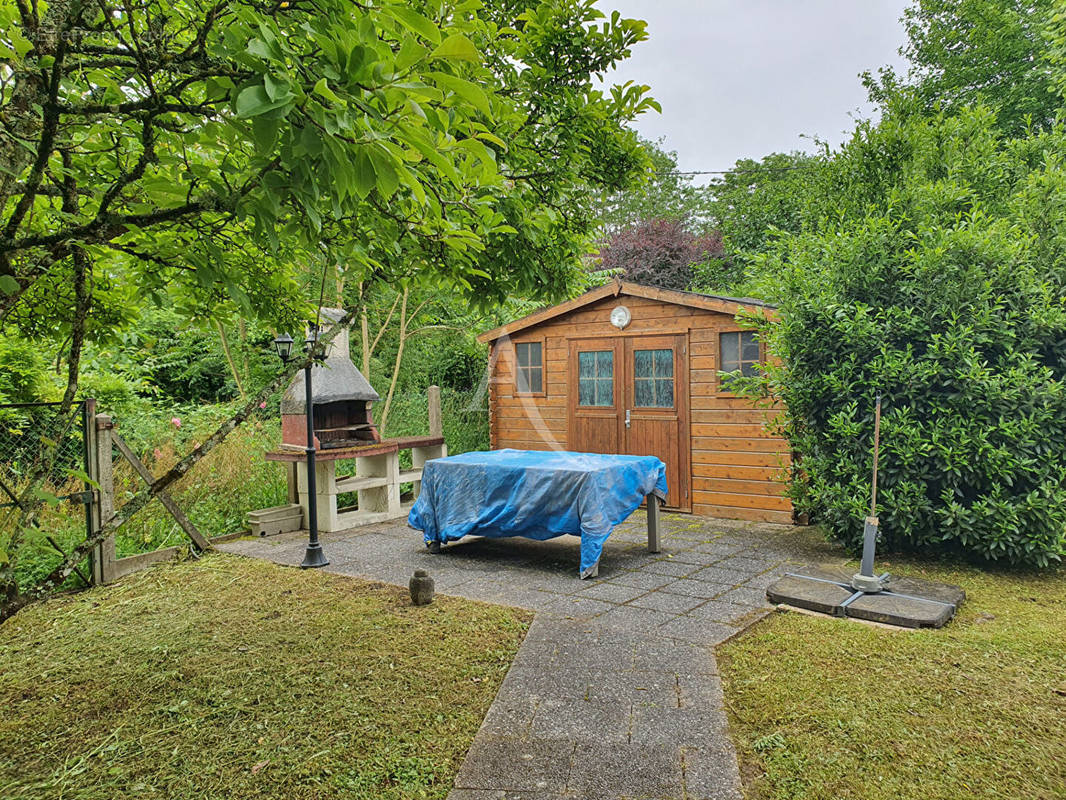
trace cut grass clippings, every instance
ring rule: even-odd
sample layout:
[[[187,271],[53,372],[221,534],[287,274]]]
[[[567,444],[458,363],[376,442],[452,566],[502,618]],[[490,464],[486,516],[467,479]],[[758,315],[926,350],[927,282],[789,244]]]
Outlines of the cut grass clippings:
[[[878,563],[888,571],[962,585],[969,595],[957,618],[942,630],[909,632],[878,628],[855,622],[791,613],[774,614],[717,651],[748,798],[760,800],[866,800],[1016,798],[1047,800],[1066,797],[1066,572],[1060,570],[1038,575],[962,567],[953,568],[901,560]]]
[[[413,607],[403,589],[219,554],[194,562],[160,565],[118,583],[27,608],[0,627],[0,797],[7,798],[396,798],[444,798],[527,628],[530,615],[520,610],[441,596],[426,607]]]

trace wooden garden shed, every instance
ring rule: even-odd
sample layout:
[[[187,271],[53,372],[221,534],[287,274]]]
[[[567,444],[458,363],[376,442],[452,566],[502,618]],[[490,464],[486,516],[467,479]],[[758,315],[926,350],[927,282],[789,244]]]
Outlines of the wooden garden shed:
[[[790,523],[794,516],[783,483],[791,459],[788,442],[765,428],[778,415],[775,408],[755,408],[751,398],[731,391],[728,378],[720,372],[751,374],[767,354],[754,333],[743,329],[734,319],[740,310],[774,315],[773,307],[758,301],[663,289],[617,281],[482,334],[479,340],[490,345],[489,368],[490,443],[492,448],[547,449],[658,456],[666,464],[669,488],[666,508],[714,517]]]

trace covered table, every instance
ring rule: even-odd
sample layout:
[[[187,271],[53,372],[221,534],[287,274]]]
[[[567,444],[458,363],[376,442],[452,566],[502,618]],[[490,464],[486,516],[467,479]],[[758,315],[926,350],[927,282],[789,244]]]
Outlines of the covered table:
[[[569,534],[581,536],[580,577],[596,576],[603,545],[610,533],[648,497],[649,551],[659,552],[658,510],[667,493],[665,464],[656,457],[504,449],[485,452],[474,452],[428,461],[423,468],[421,492],[407,519],[411,527],[422,531],[427,545],[434,549],[469,534],[491,537],[521,536],[541,540]]]

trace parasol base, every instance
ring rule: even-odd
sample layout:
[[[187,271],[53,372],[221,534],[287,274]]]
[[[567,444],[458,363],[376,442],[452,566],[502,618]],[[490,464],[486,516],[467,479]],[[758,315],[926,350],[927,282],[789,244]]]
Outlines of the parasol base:
[[[904,628],[943,627],[955,614],[958,607],[965,599],[965,591],[958,586],[885,574],[877,577],[851,575],[849,570],[837,567],[810,566],[800,571],[786,574],[767,589],[767,597],[770,602],[804,609],[830,615],[871,621]],[[881,588],[870,591],[859,589],[852,584],[855,577],[876,581]]]

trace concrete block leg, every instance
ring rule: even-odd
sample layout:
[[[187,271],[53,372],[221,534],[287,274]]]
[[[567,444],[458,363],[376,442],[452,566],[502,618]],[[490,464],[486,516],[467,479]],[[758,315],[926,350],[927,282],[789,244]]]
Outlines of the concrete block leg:
[[[317,519],[319,532],[331,532],[341,529],[338,523],[336,479],[336,461],[316,461],[315,468],[316,491]],[[306,462],[296,462],[296,480],[299,502],[304,512],[304,520],[308,519],[309,500],[308,495],[307,466]]]
[[[287,483],[287,499],[289,504],[297,504],[299,500],[297,477],[298,465],[291,463],[286,463],[283,465],[285,470]]]
[[[383,477],[388,480],[385,486],[358,490],[358,501],[360,511],[383,513],[397,515],[401,514],[398,452],[394,452],[356,458],[356,475],[360,477]]]

